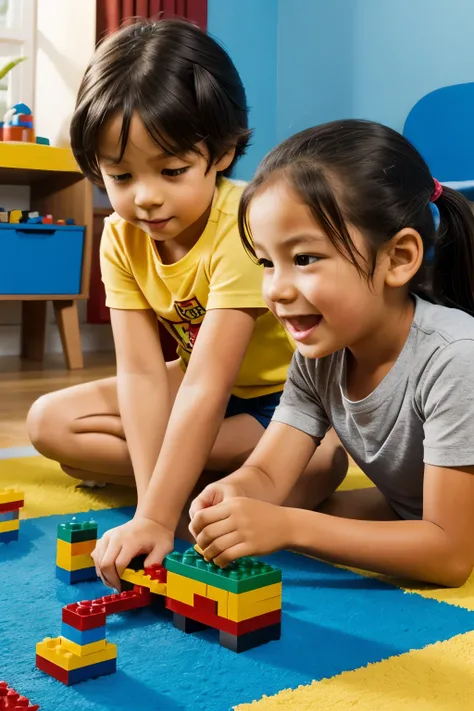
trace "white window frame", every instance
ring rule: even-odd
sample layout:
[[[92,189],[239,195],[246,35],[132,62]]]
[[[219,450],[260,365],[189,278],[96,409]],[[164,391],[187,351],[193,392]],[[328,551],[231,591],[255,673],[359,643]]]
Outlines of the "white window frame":
[[[26,56],[27,60],[18,65],[14,70],[9,82],[8,103],[10,107],[21,102],[27,104],[34,114],[35,45],[37,17],[37,0],[9,0],[7,27],[0,27],[0,43],[17,47],[16,57]]]

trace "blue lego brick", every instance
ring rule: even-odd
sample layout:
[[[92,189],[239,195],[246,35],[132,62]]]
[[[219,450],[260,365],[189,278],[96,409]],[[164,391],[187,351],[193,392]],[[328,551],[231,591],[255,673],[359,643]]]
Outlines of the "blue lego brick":
[[[0,515],[0,522],[15,520],[19,518],[19,511],[18,509],[13,511],[1,512]]]
[[[15,531],[11,531],[0,533],[0,543],[7,543],[15,541],[19,540],[18,539],[19,532],[20,531],[16,530]]]
[[[94,567],[85,568],[74,571],[69,571],[59,567],[60,566],[56,566],[56,577],[63,582],[67,584],[74,584],[78,582],[93,580],[97,580],[97,575]]]
[[[36,216],[38,217],[28,217],[26,224],[42,224],[42,219],[44,219],[40,216]]]
[[[82,646],[91,643],[106,639],[106,627],[103,626],[88,630],[81,631],[71,626],[64,622],[62,622],[61,635],[71,641]]]
[[[10,121],[10,125],[15,126],[29,128],[33,128],[33,122],[31,121],[20,121],[19,117],[20,115],[21,114],[17,114],[12,117]]]
[[[39,136],[36,136],[36,144],[43,145],[50,145],[50,141],[48,138]]]
[[[116,673],[117,663],[116,657],[114,659],[94,664],[74,670],[68,671],[68,685],[72,685],[84,681],[106,675]]]

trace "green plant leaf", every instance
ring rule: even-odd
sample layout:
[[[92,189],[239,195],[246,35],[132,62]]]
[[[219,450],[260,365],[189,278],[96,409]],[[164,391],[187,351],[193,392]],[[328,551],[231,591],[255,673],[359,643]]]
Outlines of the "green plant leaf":
[[[28,58],[26,57],[20,57],[11,61],[4,66],[0,71],[0,81],[5,77],[8,72],[9,72],[20,63],[26,60]]]

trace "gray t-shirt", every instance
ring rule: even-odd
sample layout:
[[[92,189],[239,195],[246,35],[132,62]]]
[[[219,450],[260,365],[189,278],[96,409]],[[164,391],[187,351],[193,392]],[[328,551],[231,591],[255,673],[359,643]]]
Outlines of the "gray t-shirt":
[[[406,342],[395,364],[375,390],[361,401],[351,401],[345,396],[346,351],[342,350],[321,359],[306,359],[296,351],[294,355],[281,401],[273,416],[274,420],[287,424],[317,438],[322,438],[332,425],[349,454],[386,497],[396,512],[404,519],[418,519],[422,517],[424,464],[446,467],[474,466],[474,318],[459,310],[435,305],[415,296],[416,302],[414,319]]]

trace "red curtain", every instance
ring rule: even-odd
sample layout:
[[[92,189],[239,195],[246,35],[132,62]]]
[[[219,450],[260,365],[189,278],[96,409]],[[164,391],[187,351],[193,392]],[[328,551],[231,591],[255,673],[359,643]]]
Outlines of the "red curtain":
[[[129,22],[138,17],[156,19],[174,17],[181,17],[197,24],[203,29],[207,30],[207,0],[97,0],[97,40],[116,30],[123,24]]]
[[[173,17],[180,17],[188,20],[200,26],[203,30],[207,30],[207,8],[208,0],[97,0],[96,11],[96,36],[97,42],[110,33],[115,31],[122,25],[133,21],[137,18],[163,19]],[[100,274],[99,257],[99,249],[100,233],[102,216],[99,220],[94,235],[94,248],[92,262],[90,293],[87,308],[87,319],[89,323],[104,323],[110,320],[109,310],[105,305],[105,293]],[[168,332],[160,327],[163,350],[167,360],[171,360],[176,357],[176,344]]]

